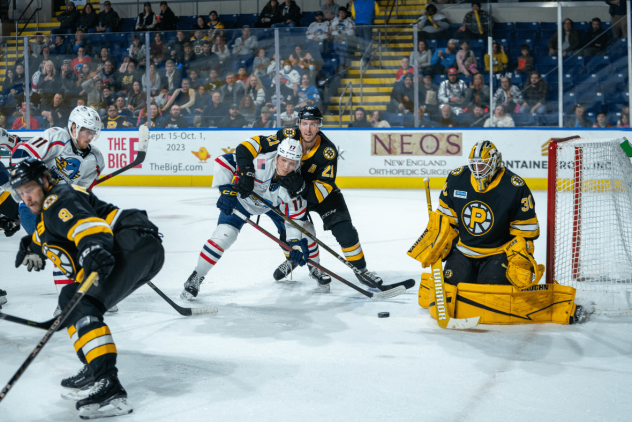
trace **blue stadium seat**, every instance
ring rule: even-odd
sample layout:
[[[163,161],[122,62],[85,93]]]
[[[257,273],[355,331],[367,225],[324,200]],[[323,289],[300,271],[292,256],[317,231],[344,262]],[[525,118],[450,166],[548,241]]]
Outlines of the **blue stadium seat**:
[[[538,30],[536,29],[516,29],[515,33],[515,37],[517,40],[526,39],[536,39],[538,34]]]
[[[434,53],[434,52],[438,47],[438,41],[436,40],[427,40],[426,42],[428,46],[429,49]]]
[[[556,31],[557,29],[557,22],[540,22],[540,29],[543,30],[552,30]]]
[[[587,107],[586,111],[589,112],[594,113],[595,115],[602,111],[606,111],[607,109],[606,105],[602,103],[598,102],[596,102]]]
[[[577,31],[584,32],[590,27],[589,23],[584,21],[585,22],[574,22],[573,29]]]
[[[505,48],[505,52],[506,51],[509,49],[509,42],[508,38],[495,38],[494,41],[501,45]]]
[[[577,86],[575,90],[577,102],[582,104],[591,105],[599,103],[603,103],[603,94],[596,91],[597,87],[590,84],[581,83]]]
[[[444,81],[447,79],[446,75],[435,75],[433,79],[433,83],[437,85],[439,85]]]
[[[515,29],[518,30],[533,30],[538,31],[539,29],[539,24],[536,22],[516,22],[515,25]]]
[[[610,66],[610,56],[601,56],[587,57],[586,72],[589,73],[595,73],[600,70],[604,69]]]
[[[532,50],[533,48],[535,36],[534,38],[521,38],[523,37],[512,40],[510,43],[510,48],[514,48],[521,49],[522,44],[527,44]]]
[[[497,40],[500,39],[511,39],[513,34],[512,33],[512,32],[500,30],[495,30],[493,33],[493,38]]]
[[[535,65],[535,69],[543,75],[546,75],[553,71],[556,67],[556,65],[536,64]]]
[[[607,113],[607,111],[606,110],[607,116],[607,124],[608,122],[611,126],[615,127],[617,123],[621,117],[621,112]]]
[[[486,50],[487,48],[487,40],[479,39],[473,39],[471,40],[470,41],[470,48],[473,49],[479,49]]]
[[[540,124],[541,126],[554,127],[558,127],[559,123],[559,117],[557,112],[555,113],[550,113],[544,114],[540,116]]]
[[[517,86],[522,87],[524,83],[524,80],[522,75],[512,74],[511,79],[510,79],[512,84]]]
[[[564,93],[563,102],[563,107],[565,112],[569,112],[568,111],[573,109],[578,103],[574,90],[570,90],[572,91],[566,92]]]
[[[403,127],[404,125],[404,115],[401,113],[388,113],[388,120],[387,120],[392,127],[398,127],[396,126]]]
[[[557,31],[556,29],[551,30],[545,29],[541,29],[540,34],[540,38],[548,41]]]
[[[608,48],[608,55],[615,57],[620,57],[626,55],[627,49],[627,39],[622,38],[620,39],[612,39]]]
[[[47,127],[48,125],[48,121],[44,118],[40,116],[34,116],[34,117],[38,123],[38,124],[40,128],[45,128],[45,122]]]
[[[508,22],[497,22],[495,23],[494,24],[494,29],[503,31],[512,32],[513,32],[514,28],[514,23]]]
[[[512,116],[516,127],[530,127],[539,125],[539,116],[535,113],[513,113]]]

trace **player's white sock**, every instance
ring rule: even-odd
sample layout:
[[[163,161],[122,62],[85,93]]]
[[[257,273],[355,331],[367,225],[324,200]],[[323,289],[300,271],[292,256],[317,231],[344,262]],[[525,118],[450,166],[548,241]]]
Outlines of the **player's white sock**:
[[[214,241],[209,239],[203,247],[199,257],[197,265],[195,269],[198,275],[198,276],[205,277],[208,273],[217,263],[224,253],[224,249],[217,245]]]

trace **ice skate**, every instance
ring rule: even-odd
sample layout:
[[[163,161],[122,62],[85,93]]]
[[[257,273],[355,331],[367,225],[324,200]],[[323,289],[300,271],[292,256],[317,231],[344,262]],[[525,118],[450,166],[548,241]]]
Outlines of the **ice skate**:
[[[75,375],[71,377],[62,380],[61,384],[64,389],[61,394],[64,399],[77,401],[88,397],[90,393],[90,388],[94,385],[95,381],[94,377],[88,365],[84,365],[82,369]]]
[[[309,271],[310,277],[314,279],[318,282],[318,286],[317,291],[325,293],[330,291],[331,277],[323,272],[317,268],[313,266],[309,265]]]
[[[181,299],[185,300],[190,301],[197,296],[199,292],[200,286],[204,279],[204,277],[198,277],[197,273],[198,272],[194,271],[184,285],[184,289],[180,295]]]
[[[0,290],[0,309],[2,309],[2,305],[6,304],[7,303],[7,299],[6,298],[7,292],[1,289]]]
[[[360,270],[361,274],[368,279],[373,282],[375,286],[380,286],[383,284],[383,280],[374,272],[368,271],[365,267],[365,269]],[[365,280],[365,279],[357,274],[356,275],[356,276],[361,283],[369,287],[375,287],[371,285]]]
[[[127,393],[120,383],[117,377],[113,375],[102,379],[96,382],[93,386],[88,397],[77,402],[76,407],[79,412],[80,419],[92,419],[130,414],[134,410],[126,403]]]
[[[586,321],[587,317],[587,313],[585,309],[582,305],[576,305],[576,309],[574,315],[570,317],[569,324],[576,324],[583,323]]]
[[[287,277],[298,265],[298,264],[294,262],[289,260],[285,260],[274,272],[273,276],[276,281],[280,281]]]

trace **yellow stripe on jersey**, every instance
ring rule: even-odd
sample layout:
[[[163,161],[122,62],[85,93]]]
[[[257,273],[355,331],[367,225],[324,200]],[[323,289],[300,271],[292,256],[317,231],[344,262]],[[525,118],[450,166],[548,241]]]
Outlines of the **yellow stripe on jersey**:
[[[75,350],[77,351],[85,346],[89,342],[97,338],[111,335],[111,333],[108,326],[103,326],[92,330],[82,336],[75,344]]]
[[[0,194],[0,204],[1,204],[10,196],[10,192],[7,190]]]
[[[319,148],[321,143],[321,139],[319,135],[318,135],[316,139],[316,143],[315,144],[309,152],[309,153],[303,155],[302,160],[303,161],[305,161],[313,157]]]
[[[101,233],[108,233],[113,236],[113,233],[108,223],[103,219],[96,217],[90,217],[77,221],[69,230],[67,236],[68,240],[74,241],[76,245],[86,236]]]
[[[537,217],[525,220],[518,220],[510,222],[510,228],[509,233],[514,236],[521,236],[525,238],[534,238],[539,237],[540,233],[540,228],[539,223]]]
[[[241,143],[241,145],[243,145],[250,151],[253,156],[253,158],[257,157],[259,152],[261,149],[260,140],[259,136],[254,136]]]
[[[504,249],[508,242],[506,244],[496,248],[479,248],[467,246],[463,244],[461,240],[459,240],[456,246],[457,250],[458,250],[466,256],[473,258],[483,258],[504,253],[505,253]]]
[[[359,242],[357,244],[347,248],[341,248],[343,252],[350,252],[361,246]]]
[[[114,225],[114,224],[118,218],[119,214],[118,214],[120,210],[118,209],[116,209],[114,210],[108,214],[105,220],[108,225],[112,228]]]
[[[85,354],[86,361],[89,363],[95,359],[106,354],[110,353],[117,354],[117,350],[115,344],[107,344],[96,348]]]
[[[72,338],[72,337],[77,331],[74,325],[72,325],[67,329],[68,331],[69,337]]]
[[[361,249],[361,244],[358,242],[357,244],[347,248],[341,248],[345,257],[348,261],[356,261],[362,259],[364,256],[362,248]]]
[[[444,215],[446,215],[449,219],[451,225],[457,226],[458,224],[458,216],[455,210],[449,207],[443,200],[439,199],[439,204],[437,208],[437,211]]]
[[[332,186],[326,183],[319,181],[314,181],[315,193],[320,204],[331,192],[334,188]]]

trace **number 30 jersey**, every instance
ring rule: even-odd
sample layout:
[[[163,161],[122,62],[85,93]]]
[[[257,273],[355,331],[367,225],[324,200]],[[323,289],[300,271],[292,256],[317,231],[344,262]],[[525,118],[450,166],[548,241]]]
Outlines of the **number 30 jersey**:
[[[451,172],[441,193],[437,211],[449,217],[451,224],[459,228],[459,238],[456,248],[465,255],[472,258],[480,258],[503,253],[503,247],[516,236],[522,236],[528,241],[536,240],[541,232],[535,210],[535,202],[531,192],[524,180],[503,166],[485,191],[478,191],[475,179],[468,167],[460,167]]]

